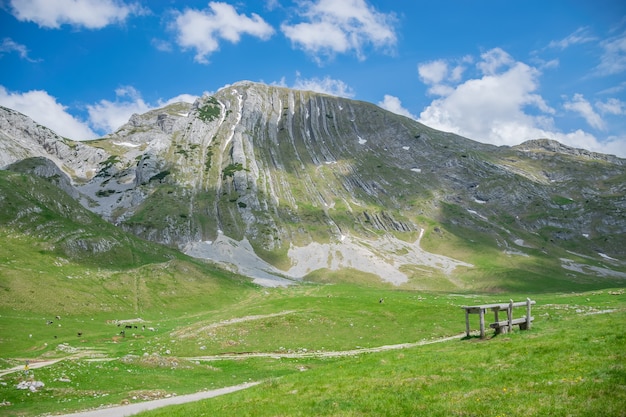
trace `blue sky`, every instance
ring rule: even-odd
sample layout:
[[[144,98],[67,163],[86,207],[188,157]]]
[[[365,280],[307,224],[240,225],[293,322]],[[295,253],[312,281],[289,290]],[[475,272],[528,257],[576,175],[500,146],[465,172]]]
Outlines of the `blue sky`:
[[[442,130],[454,132],[478,141],[500,145],[514,145],[529,139],[548,137],[568,145],[626,157],[626,3],[622,0],[279,0],[234,1],[116,0],[0,0],[0,105],[16,109],[65,136],[77,140],[95,138],[114,131],[131,116],[179,100],[190,101],[243,79],[294,88],[313,90],[370,102]]]

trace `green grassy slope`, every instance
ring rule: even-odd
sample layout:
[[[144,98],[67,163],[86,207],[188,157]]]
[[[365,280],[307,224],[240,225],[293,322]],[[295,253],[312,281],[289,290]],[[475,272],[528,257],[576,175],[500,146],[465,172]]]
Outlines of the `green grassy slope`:
[[[487,230],[483,235],[459,222],[423,220],[429,226],[422,245],[433,252],[454,253],[477,267],[455,273],[455,295],[443,283],[439,291],[416,291],[418,281],[436,278],[417,270],[410,283],[401,287],[385,286],[363,273],[316,274],[315,282],[288,288],[257,288],[243,278],[182,255],[171,249],[138,239],[99,219],[45,180],[25,174],[0,170],[0,370],[32,361],[66,358],[56,364],[27,372],[15,372],[0,377],[0,414],[13,417],[54,414],[179,394],[261,380],[262,385],[228,396],[154,412],[145,415],[250,415],[353,416],[376,415],[438,415],[624,416],[626,380],[626,303],[623,280],[614,277],[590,278],[583,273],[563,272],[559,257],[602,266],[553,244],[525,250],[533,256],[505,255]],[[406,343],[429,342],[464,332],[463,305],[523,299],[530,295],[536,301],[533,330],[483,339],[454,340],[397,350],[340,357],[315,357],[275,358],[278,354],[344,351]],[[45,382],[45,386],[36,393],[14,389],[19,382],[31,379]],[[203,358],[226,354],[238,356],[236,360]],[[460,218],[454,207],[445,207],[451,218]],[[245,353],[262,353],[266,357],[248,357]]]
[[[64,327],[87,322],[90,326],[84,336],[64,341],[66,348],[109,358],[96,361],[75,359],[32,371],[32,377],[47,384],[37,394],[13,389],[16,383],[30,377],[18,372],[1,377],[0,396],[12,404],[1,409],[6,416],[31,416],[46,412],[66,412],[108,404],[117,404],[238,384],[247,381],[262,381],[262,385],[231,395],[145,414],[176,416],[196,415],[261,416],[464,415],[488,416],[505,415],[556,416],[621,415],[626,382],[624,325],[626,302],[623,289],[580,293],[536,295],[533,329],[495,337],[460,339],[465,326],[462,305],[521,299],[525,294],[461,295],[368,288],[356,285],[312,285],[278,289],[257,289],[217,306],[188,305],[184,312],[167,311],[150,325],[159,325],[157,332],[129,331],[122,339],[115,324],[104,322],[103,315],[61,318]],[[34,347],[53,342],[43,319],[14,312],[11,321],[2,316],[2,334],[15,333],[31,343],[19,355],[2,353],[5,368],[26,358],[54,357],[51,352],[43,356]],[[398,343],[429,342],[457,334],[459,339],[402,349],[337,357],[273,357],[283,353],[319,353],[386,346]],[[239,352],[237,359],[210,360],[201,357]],[[268,353],[268,357],[247,357],[246,352]],[[472,328],[477,329],[477,318],[472,316]],[[21,328],[30,319],[32,328]],[[57,348],[54,355],[68,355]]]

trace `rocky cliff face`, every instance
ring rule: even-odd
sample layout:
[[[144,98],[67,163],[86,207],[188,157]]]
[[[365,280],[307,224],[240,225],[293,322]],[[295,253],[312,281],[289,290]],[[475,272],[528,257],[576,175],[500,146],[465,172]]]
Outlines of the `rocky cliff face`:
[[[180,103],[133,117],[124,127],[103,139],[81,143],[71,142],[8,109],[0,109],[0,159],[2,167],[27,157],[46,156],[69,175],[83,205],[111,222],[146,239],[174,245],[194,255],[228,262],[259,279],[300,278],[317,270],[357,269],[396,283],[406,282],[422,271],[450,276],[456,267],[472,268],[471,256],[458,256],[465,251],[435,254],[423,250],[419,242],[425,231],[432,241],[448,232],[470,243],[474,232],[483,245],[500,248],[503,253],[547,252],[553,245],[598,258],[598,253],[615,260],[626,255],[626,160],[570,148],[549,140],[532,141],[513,148],[486,145],[432,129],[368,103],[242,81],[191,104]]]

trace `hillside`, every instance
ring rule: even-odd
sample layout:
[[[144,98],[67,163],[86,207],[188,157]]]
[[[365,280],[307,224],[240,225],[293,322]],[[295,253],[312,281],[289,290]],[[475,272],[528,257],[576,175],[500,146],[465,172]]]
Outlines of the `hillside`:
[[[29,170],[52,180],[86,208],[111,223],[111,233],[126,231],[146,240],[170,246],[198,258],[213,259],[263,285],[276,286],[304,279],[326,281],[386,282],[404,287],[436,290],[523,289],[541,282],[546,289],[580,285],[609,286],[626,279],[626,160],[571,148],[549,140],[530,141],[515,147],[495,147],[436,130],[364,102],[242,81],[192,104],[178,103],[134,117],[116,132],[93,142],[71,142],[9,109],[0,109],[0,158],[4,169],[17,170],[15,163],[41,156],[53,162],[61,171]]]

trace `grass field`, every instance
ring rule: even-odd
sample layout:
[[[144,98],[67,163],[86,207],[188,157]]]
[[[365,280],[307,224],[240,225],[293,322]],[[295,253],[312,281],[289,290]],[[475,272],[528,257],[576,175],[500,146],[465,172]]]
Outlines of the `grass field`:
[[[196,392],[251,381],[263,381],[260,385],[223,397],[147,412],[143,416],[253,416],[360,416],[373,415],[494,416],[503,415],[556,416],[626,416],[626,296],[623,289],[605,289],[581,293],[533,294],[535,322],[531,331],[495,336],[490,332],[486,340],[461,338],[465,326],[462,305],[524,299],[528,294],[483,295],[430,293],[346,284],[309,284],[287,288],[240,287],[236,295],[203,307],[194,301],[186,311],[145,310],[141,321],[123,322],[120,327],[111,319],[126,320],[135,318],[132,310],[111,316],[103,314],[65,316],[46,326],[49,317],[7,309],[0,311],[1,367],[23,366],[25,360],[73,357],[43,368],[6,374],[0,378],[0,416],[31,416],[59,413]],[[322,354],[405,343],[428,342],[456,334],[453,340],[408,348],[328,358]],[[37,392],[15,389],[20,381],[29,379],[41,381],[46,385]],[[237,355],[235,359],[214,358],[221,354]],[[247,356],[251,353],[274,353],[266,357]],[[472,316],[472,327],[477,328],[477,318]],[[155,331],[143,330],[141,326],[154,327]]]

